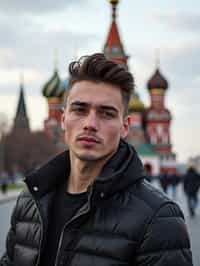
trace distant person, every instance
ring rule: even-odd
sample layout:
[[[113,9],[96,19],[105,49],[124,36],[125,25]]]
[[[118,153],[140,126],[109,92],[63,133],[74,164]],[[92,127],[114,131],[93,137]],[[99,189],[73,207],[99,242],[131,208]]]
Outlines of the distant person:
[[[179,177],[178,173],[173,173],[172,175],[172,172],[169,176],[169,183],[171,187],[172,191],[172,198],[175,199],[176,197],[177,191],[177,187],[180,181],[180,175]]]
[[[134,148],[123,140],[129,134],[130,118],[128,111],[128,103],[133,92],[134,82],[132,74],[122,65],[107,59],[103,54],[94,54],[71,63],[69,67],[70,77],[68,93],[64,106],[61,122],[68,150],[58,155],[48,163],[25,178],[25,182],[28,188],[19,197],[12,217],[11,228],[8,234],[6,252],[0,262],[0,266],[62,266],[117,266],[121,265],[128,266],[192,266],[192,258],[189,238],[183,214],[178,205],[171,200],[145,180],[143,165]]]
[[[145,178],[148,182],[152,182],[153,177],[152,176],[152,170],[150,165],[149,164],[145,164],[144,167]]]
[[[6,194],[8,189],[9,180],[9,176],[7,172],[5,171],[3,171],[1,175],[1,190],[3,194]]]
[[[163,172],[159,175],[159,179],[160,185],[161,187],[166,194],[168,193],[169,181],[169,176],[167,172]]]
[[[187,199],[188,207],[191,217],[195,216],[195,211],[198,205],[198,193],[200,185],[200,176],[197,172],[194,167],[189,167],[186,174],[184,178],[184,189]]]

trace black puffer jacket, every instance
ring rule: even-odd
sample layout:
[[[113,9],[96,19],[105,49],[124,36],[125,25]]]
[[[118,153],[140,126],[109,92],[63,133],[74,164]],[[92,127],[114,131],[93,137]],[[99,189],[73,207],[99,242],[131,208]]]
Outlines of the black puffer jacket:
[[[118,151],[104,168],[101,174],[88,189],[88,201],[65,226],[61,235],[57,254],[56,265],[87,266],[129,266],[192,266],[192,261],[189,238],[184,221],[183,215],[178,206],[153,187],[143,179],[143,167],[133,148],[122,142]],[[12,218],[11,228],[7,240],[7,252],[0,262],[0,266],[32,266],[39,265],[40,257],[45,240],[48,224],[48,218],[55,189],[69,174],[70,169],[68,152],[65,152],[54,159],[26,179],[28,190],[22,193],[18,199]]]

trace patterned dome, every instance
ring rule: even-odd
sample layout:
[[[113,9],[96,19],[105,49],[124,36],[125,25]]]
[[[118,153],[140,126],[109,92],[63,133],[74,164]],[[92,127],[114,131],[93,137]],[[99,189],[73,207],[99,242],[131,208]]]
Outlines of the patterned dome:
[[[55,70],[53,75],[51,79],[45,84],[42,90],[43,95],[48,98],[53,97],[58,97],[58,98],[62,97],[65,91],[65,89],[63,85],[63,82],[61,81],[59,76],[57,70]]]
[[[167,81],[160,72],[158,68],[157,68],[154,74],[150,80],[148,81],[147,86],[149,90],[154,89],[162,89],[166,90],[168,87],[168,83]]]
[[[110,3],[114,5],[118,4],[118,0],[110,0]]]
[[[129,105],[129,111],[132,112],[139,112],[144,111],[145,107],[143,103],[140,99],[138,94],[136,93],[134,93],[130,100]]]

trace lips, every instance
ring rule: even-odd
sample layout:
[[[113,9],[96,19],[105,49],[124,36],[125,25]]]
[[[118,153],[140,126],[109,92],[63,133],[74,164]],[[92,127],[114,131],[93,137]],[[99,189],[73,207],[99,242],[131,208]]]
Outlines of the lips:
[[[101,142],[99,139],[99,138],[92,136],[82,135],[84,136],[80,136],[76,139],[79,141],[84,144],[88,145],[92,145],[97,143],[97,144]]]
[[[78,141],[81,141],[91,143],[100,143],[100,142],[97,138],[85,136],[81,137],[80,138],[79,136]]]

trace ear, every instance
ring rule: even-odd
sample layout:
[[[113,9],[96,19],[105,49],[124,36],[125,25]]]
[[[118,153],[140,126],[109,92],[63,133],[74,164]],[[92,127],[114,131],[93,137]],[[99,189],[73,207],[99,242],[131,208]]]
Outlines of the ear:
[[[65,130],[65,110],[63,107],[61,110],[61,126],[62,130]]]
[[[129,130],[131,122],[131,117],[128,115],[124,118],[123,123],[121,130],[121,138],[126,138],[128,135],[129,134]]]

